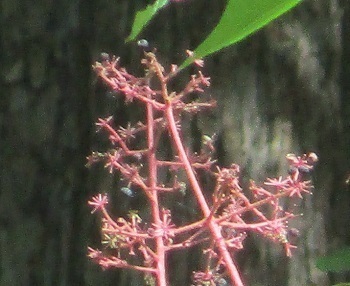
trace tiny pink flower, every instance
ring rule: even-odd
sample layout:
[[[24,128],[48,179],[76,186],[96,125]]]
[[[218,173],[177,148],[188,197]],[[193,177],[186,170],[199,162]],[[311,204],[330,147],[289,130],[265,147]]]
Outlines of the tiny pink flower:
[[[312,188],[311,182],[309,181],[294,181],[290,186],[289,188],[290,192],[289,196],[291,197],[295,196],[301,198],[302,198],[302,193],[306,193],[310,194],[311,193],[310,189]]]
[[[197,66],[202,67],[204,66],[204,60],[200,59],[194,59],[194,62]],[[188,56],[188,57],[193,58],[194,58],[195,55],[193,51],[189,50],[186,50],[186,52]]]
[[[113,173],[113,172],[116,167],[116,163],[117,165],[119,161],[121,156],[119,152],[117,151],[114,152],[109,154],[107,160],[106,164],[105,165],[105,169],[106,167],[109,171],[109,173]]]
[[[99,261],[102,257],[103,259],[103,255],[101,251],[99,250],[94,249],[90,247],[88,247],[88,257],[92,259],[92,260]]]
[[[108,198],[106,194],[102,195],[103,194],[98,194],[98,195],[93,197],[91,201],[88,201],[88,203],[89,205],[94,207],[92,211],[90,212],[93,213],[97,211],[97,210],[105,208],[103,207],[108,204]]]
[[[97,128],[96,132],[98,132],[102,129],[105,129],[109,127],[113,119],[113,116],[109,116],[109,117],[104,119],[100,118],[99,118],[97,123],[96,124]]]
[[[312,170],[313,168],[313,164],[317,162],[318,160],[317,155],[314,153],[308,153],[310,154],[305,154],[302,156],[297,156],[294,154],[287,154],[287,156],[286,157],[289,162],[290,166],[293,168],[295,168],[302,172],[308,172]]]
[[[279,178],[267,178],[267,180],[264,184],[266,185],[273,186],[279,189],[283,189],[289,186],[290,181],[291,182],[290,178],[284,179],[284,181],[281,175]]]

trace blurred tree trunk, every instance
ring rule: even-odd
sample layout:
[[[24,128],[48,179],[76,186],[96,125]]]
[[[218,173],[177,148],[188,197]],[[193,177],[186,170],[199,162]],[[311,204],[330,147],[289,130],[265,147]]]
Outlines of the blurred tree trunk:
[[[86,201],[93,193],[115,191],[113,179],[97,168],[89,171],[84,167],[86,155],[101,143],[94,133],[93,123],[98,116],[104,117],[112,113],[117,114],[117,123],[124,123],[133,118],[137,112],[123,107],[122,102],[107,99],[105,90],[96,83],[89,68],[100,52],[110,52],[122,57],[122,64],[134,70],[140,56],[134,46],[123,44],[135,12],[143,1],[77,1],[41,2],[34,5],[14,0],[2,2],[0,9],[0,95],[0,262],[0,285],[142,285],[141,278],[125,271],[102,271],[87,261],[85,254],[87,244],[99,243],[99,236],[96,223],[89,214]],[[223,50],[205,61],[207,73],[212,76],[211,95],[219,101],[219,111],[194,118],[186,131],[196,141],[198,134],[219,133],[219,162],[225,165],[235,162],[242,166],[245,183],[251,178],[257,181],[286,172],[284,156],[288,153],[318,152],[321,160],[314,174],[315,189],[313,195],[299,206],[303,215],[295,225],[301,230],[297,251],[291,260],[285,258],[281,249],[253,236],[247,243],[247,247],[239,256],[243,273],[248,285],[328,285],[332,282],[349,279],[346,275],[327,276],[315,268],[315,258],[327,251],[348,243],[349,192],[345,192],[345,173],[349,171],[350,75],[350,10],[348,0],[307,0],[294,10],[237,46]],[[146,29],[144,36],[158,48],[160,56],[168,63],[179,61],[185,48],[192,49],[200,42],[216,23],[224,6],[224,1],[190,1],[169,6]],[[175,273],[189,274],[198,260],[195,251],[184,260],[176,256],[171,268],[174,272],[175,285],[188,285],[189,281]],[[129,205],[125,204],[120,212],[128,209]]]
[[[325,274],[315,268],[315,258],[325,253],[327,247],[335,248],[349,238],[344,227],[348,213],[348,199],[343,180],[346,169],[348,152],[343,138],[345,118],[341,114],[342,103],[340,75],[341,70],[342,38],[341,30],[342,10],[336,1],[306,1],[294,11],[237,47],[237,56],[233,58],[228,52],[216,57],[226,65],[218,64],[218,71],[212,71],[216,75],[233,75],[222,78],[222,82],[218,83],[217,90],[222,90],[221,107],[225,160],[238,162],[254,180],[276,175],[286,171],[284,155],[291,152],[302,153],[314,150],[320,157],[320,163],[314,174],[316,188],[313,195],[299,206],[303,216],[297,220],[296,226],[301,230],[298,247],[293,258],[289,261],[281,256],[280,249],[253,238],[251,250],[244,253],[242,259],[250,285],[329,285],[329,281]]]
[[[0,285],[76,285],[83,284],[85,259],[86,238],[89,221],[84,206],[88,193],[87,172],[84,168],[84,154],[88,153],[90,148],[90,132],[92,119],[90,107],[90,48],[91,36],[88,32],[87,21],[80,23],[82,17],[87,17],[79,6],[79,1],[41,1],[35,4],[19,1],[2,1],[0,11],[1,30],[0,35],[1,88],[0,107],[1,191],[0,206],[1,230],[0,234],[1,252]]]

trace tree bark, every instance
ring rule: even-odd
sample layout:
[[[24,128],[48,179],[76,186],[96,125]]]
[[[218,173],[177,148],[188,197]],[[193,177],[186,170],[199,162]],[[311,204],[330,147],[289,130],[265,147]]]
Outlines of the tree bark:
[[[104,145],[104,141],[94,134],[94,122],[99,116],[105,117],[115,112],[117,123],[124,124],[140,115],[137,110],[124,107],[122,101],[115,101],[106,95],[107,91],[97,83],[91,71],[91,65],[102,51],[121,56],[123,65],[137,72],[140,56],[134,44],[124,44],[136,10],[141,8],[141,1],[75,1],[41,2],[33,5],[14,0],[2,2],[0,9],[0,165],[0,285],[143,285],[142,277],[131,272],[115,270],[103,272],[86,259],[86,245],[99,243],[98,225],[89,213],[86,203],[90,196],[99,192],[109,192],[119,201],[115,179],[97,167],[89,171],[84,167],[86,157],[92,150]],[[216,112],[199,116],[192,120],[185,131],[191,138],[188,143],[195,148],[195,142],[201,134],[218,133],[218,159],[221,164],[228,165],[233,162],[240,164],[243,170],[243,185],[251,178],[258,182],[270,177],[286,173],[285,154],[315,151],[321,159],[313,175],[315,186],[314,194],[299,205],[303,216],[290,223],[301,229],[298,248],[291,260],[284,257],[283,250],[256,237],[251,237],[239,258],[247,285],[328,285],[340,281],[350,281],[349,275],[343,274],[328,275],[316,269],[315,258],[348,243],[349,192],[346,192],[345,177],[349,171],[350,139],[350,68],[350,8],[347,0],[306,0],[295,9],[238,45],[226,49],[206,59],[206,73],[212,76],[211,96],[218,100],[219,106]],[[179,62],[186,49],[194,49],[215,25],[224,7],[224,1],[189,1],[182,3],[172,3],[153,20],[142,35],[158,48],[160,57],[167,63]],[[198,265],[199,250],[194,250],[188,254],[174,256],[171,277],[176,285],[189,285],[187,278]],[[136,200],[120,205],[115,214],[121,214],[140,205],[142,201]],[[182,278],[175,273],[184,273]]]

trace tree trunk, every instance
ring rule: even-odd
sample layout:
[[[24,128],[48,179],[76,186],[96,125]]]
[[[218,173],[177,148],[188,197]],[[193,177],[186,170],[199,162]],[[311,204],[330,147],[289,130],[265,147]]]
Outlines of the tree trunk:
[[[139,53],[134,44],[123,44],[136,11],[142,1],[75,1],[41,2],[34,5],[14,0],[2,2],[0,10],[0,82],[0,253],[0,285],[143,285],[142,277],[131,272],[115,270],[103,272],[86,259],[86,245],[99,243],[98,225],[89,212],[86,202],[92,194],[103,192],[115,193],[116,180],[99,168],[85,169],[85,158],[91,151],[104,145],[104,140],[94,134],[94,123],[99,116],[104,117],[115,112],[117,123],[123,124],[139,115],[137,110],[124,108],[122,101],[115,101],[105,96],[107,91],[96,82],[91,71],[91,65],[102,51],[122,56],[122,64],[134,71],[139,63]],[[246,249],[238,256],[247,285],[330,285],[334,282],[350,280],[349,274],[326,275],[315,268],[315,258],[348,243],[349,192],[345,191],[345,174],[349,171],[350,121],[350,37],[350,8],[347,0],[306,0],[294,10],[234,47],[228,48],[206,59],[206,73],[212,76],[211,96],[218,100],[219,106],[216,112],[199,116],[188,124],[187,134],[192,136],[188,143],[193,145],[200,134],[218,133],[218,161],[225,166],[234,161],[243,167],[243,184],[251,178],[258,182],[269,176],[277,176],[286,172],[285,154],[315,151],[320,156],[320,162],[313,175],[315,186],[314,194],[299,206],[303,216],[290,223],[301,230],[297,249],[291,259],[284,258],[283,250],[257,237],[250,237]],[[158,48],[160,56],[168,63],[180,61],[185,49],[193,49],[215,25],[224,7],[224,1],[189,1],[182,3],[172,3],[151,22],[143,36]],[[195,250],[186,256],[173,256],[174,285],[189,285],[187,278],[175,274],[185,272],[187,277],[198,264],[199,251]],[[137,200],[120,205],[116,212],[122,214],[130,208],[135,208],[142,202]]]

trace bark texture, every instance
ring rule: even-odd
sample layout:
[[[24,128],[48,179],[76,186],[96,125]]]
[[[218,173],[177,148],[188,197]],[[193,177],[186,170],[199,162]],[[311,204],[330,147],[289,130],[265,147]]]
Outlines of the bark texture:
[[[144,285],[141,277],[125,271],[103,271],[86,260],[86,246],[100,241],[96,222],[89,214],[86,201],[94,193],[110,191],[119,205],[116,214],[121,214],[131,208],[137,208],[141,199],[120,204],[120,196],[115,193],[116,181],[98,168],[89,171],[84,167],[86,154],[105,143],[94,134],[94,120],[115,112],[118,122],[122,124],[139,116],[138,110],[124,108],[122,102],[111,100],[104,89],[95,82],[90,66],[101,52],[108,52],[121,56],[123,65],[134,69],[139,62],[139,53],[133,44],[124,44],[136,9],[141,9],[142,1],[79,1],[75,0],[39,1],[34,5],[15,0],[1,2],[0,10],[0,285]],[[301,231],[298,248],[292,259],[286,259],[281,250],[254,237],[249,240],[247,249],[238,256],[247,285],[328,285],[340,281],[350,281],[348,273],[328,275],[317,270],[314,260],[320,255],[349,243],[350,235],[348,227],[350,193],[346,191],[345,178],[349,171],[350,147],[350,3],[346,0],[305,0],[300,6],[243,42],[216,54],[206,60],[207,74],[212,76],[211,96],[218,100],[219,108],[215,112],[192,119],[185,132],[192,137],[188,142],[195,148],[195,141],[202,134],[219,133],[219,162],[225,165],[235,162],[242,166],[244,175],[243,183],[251,178],[259,182],[267,176],[276,176],[286,171],[285,154],[313,151],[319,155],[320,162],[314,173],[315,193],[299,206],[304,215],[295,224]],[[170,63],[180,60],[185,49],[193,49],[215,25],[224,7],[224,1],[191,1],[170,5],[148,26],[143,36],[156,46],[165,62]],[[198,250],[184,256],[173,256],[171,266],[174,285],[189,285],[187,277],[198,263]]]

